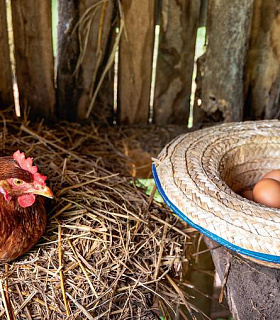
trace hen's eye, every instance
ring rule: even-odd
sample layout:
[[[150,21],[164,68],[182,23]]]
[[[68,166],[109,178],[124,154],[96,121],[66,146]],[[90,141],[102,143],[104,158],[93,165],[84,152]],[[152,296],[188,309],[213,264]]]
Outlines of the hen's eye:
[[[13,181],[14,185],[19,186],[23,184],[23,180],[17,179],[13,179]]]

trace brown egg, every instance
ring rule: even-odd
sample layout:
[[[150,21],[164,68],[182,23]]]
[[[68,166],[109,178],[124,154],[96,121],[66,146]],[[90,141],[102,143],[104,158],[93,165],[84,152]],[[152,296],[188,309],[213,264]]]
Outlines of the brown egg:
[[[262,178],[263,179],[267,178],[274,179],[280,182],[280,169],[276,169],[276,170],[271,171],[264,175]]]
[[[271,207],[276,208],[280,208],[280,182],[276,180],[268,178],[265,178],[261,180],[254,186],[253,191],[253,199],[254,201],[265,205]]]
[[[240,194],[241,196],[249,200],[253,200],[253,191],[250,189],[247,189],[243,190]]]

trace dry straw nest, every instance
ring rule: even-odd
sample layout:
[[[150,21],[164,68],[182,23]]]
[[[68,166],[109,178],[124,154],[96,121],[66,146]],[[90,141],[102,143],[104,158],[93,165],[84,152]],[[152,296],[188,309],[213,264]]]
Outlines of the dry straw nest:
[[[280,210],[267,207],[241,197],[238,193],[244,189],[251,187],[266,173],[280,167],[280,122],[275,120],[223,124],[219,126],[204,129],[180,136],[165,147],[155,162],[154,171],[159,188],[163,196],[171,208],[183,219],[208,236],[229,248],[235,251],[257,260],[270,263],[280,263]]]
[[[55,200],[48,202],[49,210],[47,230],[40,242],[26,254],[13,262],[0,268],[0,319],[157,319],[159,310],[164,314],[173,314],[180,304],[184,304],[188,309],[193,308],[184,290],[179,286],[179,282],[184,255],[184,247],[195,232],[174,215],[170,214],[170,210],[162,204],[153,202],[141,189],[137,188],[126,172],[131,161],[124,151],[124,145],[129,141],[133,144],[132,132],[125,131],[120,128],[99,128],[91,123],[84,125],[72,123],[60,123],[53,127],[49,127],[42,124],[32,125],[26,121],[21,122],[8,111],[0,113],[0,123],[1,127],[0,142],[3,155],[11,155],[17,148],[33,158],[40,171],[48,176],[48,183],[55,195]]]

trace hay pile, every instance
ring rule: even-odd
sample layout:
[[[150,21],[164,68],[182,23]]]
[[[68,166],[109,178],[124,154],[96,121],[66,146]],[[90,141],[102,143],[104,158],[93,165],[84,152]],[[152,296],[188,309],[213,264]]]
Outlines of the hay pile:
[[[6,266],[1,265],[0,292],[1,305],[0,314],[1,319],[97,319],[158,319],[159,312],[167,317],[174,314],[181,303],[190,310],[191,305],[185,292],[178,285],[185,245],[193,234],[193,229],[189,229],[162,204],[153,202],[144,192],[133,184],[131,177],[125,177],[131,168],[132,161],[127,155],[124,147],[130,139],[127,133],[115,128],[100,130],[92,124],[84,126],[76,124],[62,123],[56,129],[40,124],[32,127],[28,122],[22,123],[6,112],[1,114],[1,133],[0,142],[3,155],[10,155],[18,149],[33,157],[35,163],[43,174],[48,175],[48,183],[55,195],[55,200],[49,202],[49,214],[47,230],[40,242],[28,253]]]

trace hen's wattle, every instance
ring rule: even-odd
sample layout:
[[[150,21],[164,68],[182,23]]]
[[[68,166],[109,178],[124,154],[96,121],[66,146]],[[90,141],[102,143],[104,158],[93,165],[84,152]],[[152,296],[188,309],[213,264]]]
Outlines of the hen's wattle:
[[[30,249],[41,237],[46,227],[46,213],[43,196],[52,198],[52,193],[45,183],[46,177],[37,172],[37,167],[33,166],[31,157],[26,159],[24,153],[17,152],[11,157],[4,157],[0,158],[0,261],[4,262],[8,262],[15,259]]]

